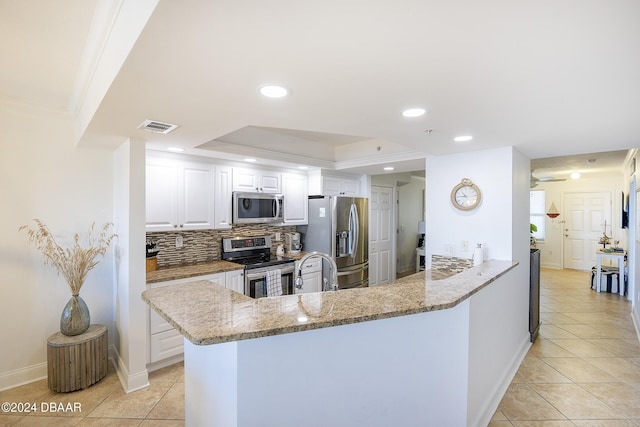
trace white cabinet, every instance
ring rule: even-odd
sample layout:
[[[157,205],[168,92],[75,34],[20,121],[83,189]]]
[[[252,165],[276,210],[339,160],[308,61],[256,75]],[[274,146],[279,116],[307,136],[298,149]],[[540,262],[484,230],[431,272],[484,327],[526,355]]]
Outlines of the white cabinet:
[[[150,337],[149,344],[148,363],[155,363],[173,357],[181,355],[184,350],[184,338],[173,326],[166,321],[159,315],[153,309],[149,308],[149,331]],[[235,291],[244,294],[244,270],[240,269],[231,271],[182,279],[156,283],[149,286],[151,289],[170,285],[190,282],[202,280],[207,280],[211,282]]]
[[[214,205],[213,201],[214,189],[214,166],[209,164],[189,163],[184,162],[178,168],[179,173],[178,178],[178,226],[189,229],[209,229],[214,227]]]
[[[225,273],[226,288],[237,292],[244,295],[244,270],[237,270],[229,271]]]
[[[282,192],[282,187],[281,183],[282,179],[282,175],[280,172],[243,168],[233,168],[233,191],[257,192],[278,193]]]
[[[315,195],[340,196],[364,197],[363,188],[361,184],[362,176],[347,174],[340,174],[332,173],[328,174],[324,171],[316,171],[309,174],[309,193]]]
[[[322,291],[322,258],[314,258],[306,261],[302,267],[303,289],[295,289],[295,293],[303,293],[318,292]],[[296,261],[295,270],[296,278],[300,267],[300,261]]]
[[[146,187],[145,191],[146,203],[146,227],[147,231],[157,231],[172,230],[178,222],[178,168],[176,162],[169,159],[148,157],[146,163]]]
[[[179,229],[191,230],[196,229],[209,229],[214,228],[214,166],[206,163],[199,163],[162,157],[148,156],[146,163],[146,231],[165,231]]]
[[[297,174],[284,173],[282,177],[282,193],[284,197],[284,203],[283,222],[287,225],[304,225],[308,224],[308,181],[306,176]]]
[[[216,166],[215,171],[215,186],[214,199],[215,205],[214,210],[215,228],[222,229],[228,229],[232,227],[232,168],[224,166]]]
[[[183,354],[184,345],[183,336],[158,314],[153,309],[149,308],[149,332],[150,336],[149,343],[148,362],[152,363]],[[225,287],[226,273],[218,273],[216,274],[208,275],[156,283],[149,286],[151,289],[175,284],[184,283],[200,280],[207,280]]]
[[[361,194],[360,189],[360,182],[358,179],[346,178],[341,178],[330,176],[323,176],[322,179],[323,191],[323,195],[329,195],[360,197]]]

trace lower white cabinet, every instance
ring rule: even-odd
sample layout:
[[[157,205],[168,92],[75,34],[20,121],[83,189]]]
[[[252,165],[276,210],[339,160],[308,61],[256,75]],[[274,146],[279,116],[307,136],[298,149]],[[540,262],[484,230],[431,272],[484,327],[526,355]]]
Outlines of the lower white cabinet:
[[[295,293],[305,293],[318,292],[322,291],[322,258],[314,258],[306,261],[302,267],[302,272],[303,286],[301,290],[296,288]],[[296,278],[300,267],[300,261],[296,261],[295,270]]]
[[[149,330],[150,338],[149,342],[148,363],[152,363],[183,354],[184,346],[183,336],[170,324],[159,315],[153,309],[149,308]],[[151,289],[170,285],[191,282],[201,280],[207,280],[238,292],[243,293],[244,278],[243,269],[226,272],[188,278],[156,283],[149,285]],[[242,280],[242,287],[238,286],[238,280]]]
[[[241,294],[244,294],[244,270],[232,270],[234,271],[229,271],[225,273],[225,288],[232,290]]]

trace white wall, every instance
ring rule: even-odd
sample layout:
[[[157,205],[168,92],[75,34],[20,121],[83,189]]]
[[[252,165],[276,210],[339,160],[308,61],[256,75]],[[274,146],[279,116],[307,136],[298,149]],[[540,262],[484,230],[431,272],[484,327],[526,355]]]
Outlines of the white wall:
[[[583,178],[575,180],[541,183],[532,190],[545,190],[545,202],[547,210],[553,201],[561,215],[555,219],[545,217],[545,223],[546,233],[544,241],[537,241],[537,247],[541,252],[541,266],[552,268],[563,268],[563,233],[564,227],[562,214],[565,210],[563,205],[564,195],[568,193],[599,192],[607,192],[611,194],[612,206],[612,234],[607,230],[607,234],[614,240],[620,240],[620,245],[626,248],[628,230],[621,228],[621,192],[628,194],[629,190],[622,173],[619,173],[604,177],[592,178]]]
[[[2,201],[0,228],[0,309],[2,324],[0,339],[3,349],[0,353],[0,390],[46,376],[46,341],[48,336],[58,331],[60,314],[70,295],[66,281],[51,267],[43,265],[41,254],[29,244],[26,233],[18,231],[19,226],[29,223],[33,218],[41,219],[62,242],[76,232],[86,232],[94,221],[99,225],[113,220],[113,157],[111,152],[88,149],[78,149],[74,143],[73,125],[68,113],[0,102],[0,186]],[[110,345],[114,342],[113,294],[113,251],[110,250],[94,270],[90,272],[80,294],[90,309],[92,323],[104,324],[108,327]]]
[[[141,294],[146,288],[145,255],[145,152],[144,141],[129,141],[123,143],[115,152],[114,213],[119,232],[123,237],[118,241],[116,263],[115,328],[117,343],[114,359],[118,375],[125,391],[130,392],[148,385],[148,373],[146,367],[148,348],[148,306],[141,300]]]
[[[484,259],[518,260],[519,265],[503,280],[479,292],[471,304],[468,414],[471,425],[486,425],[500,401],[528,348],[529,284],[529,159],[511,147],[480,151],[428,158],[426,168],[426,189],[427,261],[431,254],[450,255],[445,250],[447,245],[452,245],[455,257],[470,258],[472,253],[460,250],[460,241],[468,241],[470,252],[477,242],[485,246]],[[453,207],[450,201],[451,190],[464,178],[470,178],[482,191],[482,203],[473,211],[461,211]]]
[[[471,152],[442,156],[432,156],[427,158],[426,167],[426,228],[427,260],[433,254],[471,258],[476,243],[482,243],[484,248],[484,259],[512,259],[512,201],[512,173],[513,151],[511,147],[497,149]],[[461,211],[452,206],[450,199],[451,190],[464,178],[470,178],[482,191],[482,204],[472,211]],[[469,242],[469,250],[465,252],[461,250],[461,241]],[[449,245],[453,247],[453,254],[447,253],[445,248]],[[528,209],[528,192],[526,205]]]

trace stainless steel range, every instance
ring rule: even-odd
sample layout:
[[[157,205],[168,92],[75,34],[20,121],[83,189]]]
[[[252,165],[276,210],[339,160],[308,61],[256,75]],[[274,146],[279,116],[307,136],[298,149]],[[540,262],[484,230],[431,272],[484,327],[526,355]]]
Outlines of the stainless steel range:
[[[274,273],[281,271],[278,276],[282,289],[282,295],[294,294],[294,273],[295,261],[290,258],[271,255],[271,236],[259,236],[257,237],[240,237],[223,239],[223,246],[222,259],[244,265],[245,273],[244,294],[253,298],[271,296],[268,290],[268,280],[274,280]]]

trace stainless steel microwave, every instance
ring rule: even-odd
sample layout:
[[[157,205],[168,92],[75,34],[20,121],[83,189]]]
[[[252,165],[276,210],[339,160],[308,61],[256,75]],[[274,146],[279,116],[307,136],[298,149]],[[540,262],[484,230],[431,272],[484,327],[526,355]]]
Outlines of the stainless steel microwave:
[[[234,224],[276,223],[283,222],[283,208],[284,198],[282,194],[243,192],[233,192],[232,207]]]

